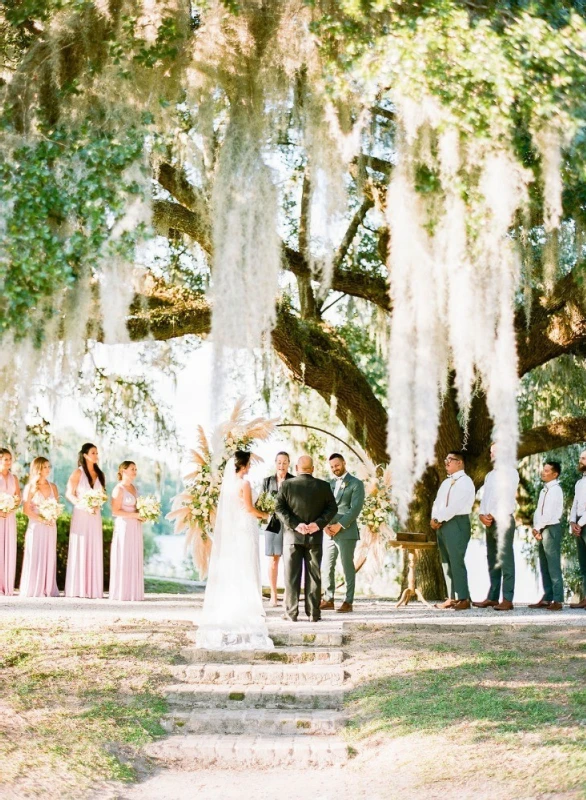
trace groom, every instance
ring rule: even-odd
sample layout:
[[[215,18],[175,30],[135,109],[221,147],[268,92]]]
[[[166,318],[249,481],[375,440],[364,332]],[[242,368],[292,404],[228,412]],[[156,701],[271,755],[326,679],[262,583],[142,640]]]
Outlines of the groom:
[[[284,526],[284,545],[283,549],[285,578],[285,618],[297,622],[302,571],[303,564],[305,564],[305,611],[313,622],[320,620],[321,580],[320,566],[322,557],[323,529],[333,518],[337,511],[337,505],[328,482],[313,478],[314,465],[311,457],[304,455],[299,458],[296,467],[297,476],[283,483],[278,494],[276,504],[276,512]]]

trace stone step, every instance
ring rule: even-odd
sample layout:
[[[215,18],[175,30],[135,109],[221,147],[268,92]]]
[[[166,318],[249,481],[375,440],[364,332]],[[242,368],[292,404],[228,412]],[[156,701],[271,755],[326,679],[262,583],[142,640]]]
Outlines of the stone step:
[[[188,734],[174,735],[151,743],[144,748],[147,756],[168,764],[180,765],[183,769],[203,768],[211,766],[227,768],[274,767],[323,767],[344,763],[348,756],[347,745],[337,737],[303,735],[295,736],[253,736],[207,735]]]
[[[254,685],[237,685],[227,686],[220,684],[188,684],[183,683],[166,687],[166,697],[169,704],[173,709],[224,708],[243,710],[251,708],[282,709],[342,709],[344,700],[344,688],[337,686],[333,688],[323,686],[308,687],[284,686],[278,684]]]
[[[182,657],[190,663],[247,663],[251,662],[297,664],[317,663],[322,664],[340,664],[343,660],[343,653],[341,649],[313,648],[307,647],[288,647],[278,648],[273,651],[213,651],[190,647],[183,648],[181,652]]]
[[[343,666],[334,664],[284,664],[267,662],[263,664],[232,664],[228,663],[210,664],[196,664],[172,668],[175,675],[186,682],[191,683],[237,684],[244,685],[256,684],[263,685],[269,684],[292,685],[326,685],[331,686],[340,685],[344,682],[345,674]]]
[[[245,709],[198,709],[194,711],[174,711],[164,719],[163,725],[169,733],[183,732],[188,733],[214,735],[218,734],[235,735],[334,735],[344,726],[344,717],[342,713],[333,710],[293,709],[289,710]]]
[[[268,623],[269,634],[275,645],[280,647],[297,646],[326,647],[341,647],[343,642],[342,625],[326,626],[321,623],[308,624],[300,623],[275,623]],[[196,629],[191,629],[187,634],[190,640],[195,644]]]

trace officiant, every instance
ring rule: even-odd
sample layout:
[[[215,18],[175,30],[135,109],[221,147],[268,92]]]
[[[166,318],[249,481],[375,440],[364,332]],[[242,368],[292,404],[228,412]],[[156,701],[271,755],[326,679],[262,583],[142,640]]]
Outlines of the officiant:
[[[277,596],[277,585],[279,561],[283,553],[283,533],[280,520],[274,512],[268,522],[265,532],[265,554],[269,559],[269,577],[271,597],[270,606],[274,607],[278,605]],[[262,489],[263,493],[277,495],[284,481],[295,477],[289,473],[290,459],[289,454],[283,450],[276,454],[275,465],[276,473],[264,479]]]

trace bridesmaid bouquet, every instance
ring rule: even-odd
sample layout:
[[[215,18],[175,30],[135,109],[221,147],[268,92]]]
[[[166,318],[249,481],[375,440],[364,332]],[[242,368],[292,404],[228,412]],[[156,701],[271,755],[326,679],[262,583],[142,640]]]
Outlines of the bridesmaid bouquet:
[[[271,493],[267,492],[262,492],[259,496],[254,506],[260,511],[266,513],[270,515],[274,514],[276,509],[276,499]]]
[[[137,498],[137,510],[143,520],[150,522],[155,521],[160,518],[161,510],[161,503],[155,496],[151,495],[143,496]]]
[[[47,499],[43,499],[38,505],[39,515],[43,521],[48,524],[54,524],[64,510],[64,505],[60,504],[53,498],[49,498]]]
[[[104,504],[106,503],[108,498],[106,493],[101,489],[92,489],[84,494],[79,500],[78,505],[81,509],[90,513],[94,514],[101,509]]]
[[[18,498],[11,494],[1,492],[0,495],[0,512],[7,514],[11,513],[18,507],[19,503]]]

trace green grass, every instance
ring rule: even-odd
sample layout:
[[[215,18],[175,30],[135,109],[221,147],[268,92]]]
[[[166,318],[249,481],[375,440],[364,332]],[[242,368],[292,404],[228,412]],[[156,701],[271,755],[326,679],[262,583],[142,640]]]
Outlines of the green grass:
[[[144,584],[145,586],[145,593],[162,594],[193,594],[203,591],[196,587],[169,579],[151,578],[145,578]]]
[[[542,791],[586,789],[586,660],[584,653],[586,634],[584,630],[572,631],[562,638],[552,630],[501,631],[499,636],[418,631],[417,635],[405,637],[403,630],[394,635],[388,630],[374,635],[356,656],[364,668],[362,681],[346,700],[348,716],[347,739],[357,748],[373,737],[378,741],[398,741],[405,737],[415,737],[425,750],[424,742],[445,742],[461,748],[462,768],[471,756],[462,746],[479,748],[504,747],[505,756],[490,764],[490,779],[510,780],[509,770],[516,780],[530,780],[534,788]],[[549,762],[543,774],[528,765],[526,777],[518,764],[532,763],[538,753]],[[507,760],[509,754],[517,756],[514,768]]]
[[[134,781],[142,746],[165,733],[159,721],[168,708],[160,687],[171,679],[170,666],[179,660],[181,647],[185,644],[182,628],[157,630],[157,624],[135,625],[131,632],[124,628],[117,632],[102,629],[78,631],[62,625],[53,625],[10,628],[5,622],[0,629],[0,797],[4,788],[16,786],[23,796],[45,797],[49,786],[52,794],[61,798],[85,798],[96,783],[109,780]]]

